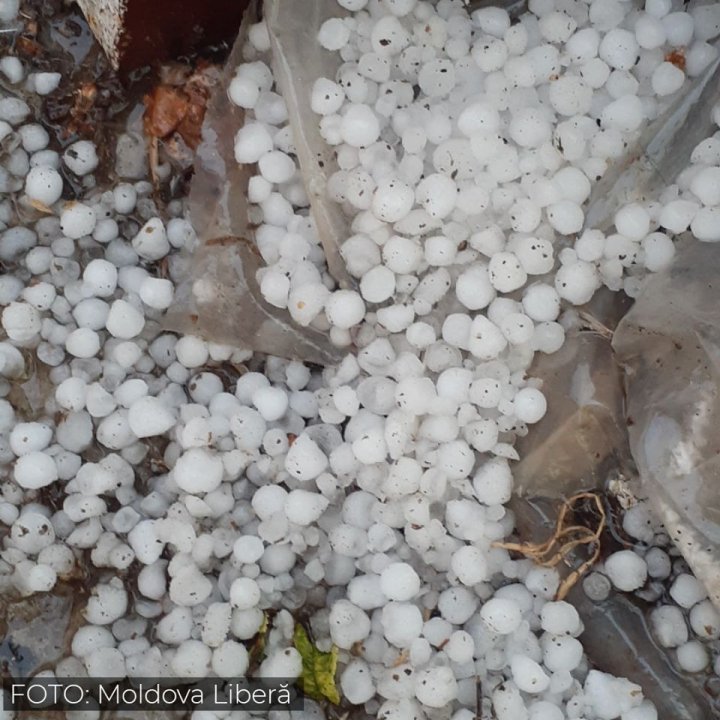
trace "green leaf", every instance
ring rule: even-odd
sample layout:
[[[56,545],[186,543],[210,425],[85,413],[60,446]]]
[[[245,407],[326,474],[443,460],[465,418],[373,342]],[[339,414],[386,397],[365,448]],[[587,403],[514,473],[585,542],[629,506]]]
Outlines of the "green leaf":
[[[299,679],[299,685],[304,694],[316,700],[326,699],[336,705],[340,703],[340,697],[335,682],[337,663],[338,650],[334,645],[329,653],[320,651],[311,641],[305,628],[299,622],[294,629],[294,645],[302,659],[302,673]]]

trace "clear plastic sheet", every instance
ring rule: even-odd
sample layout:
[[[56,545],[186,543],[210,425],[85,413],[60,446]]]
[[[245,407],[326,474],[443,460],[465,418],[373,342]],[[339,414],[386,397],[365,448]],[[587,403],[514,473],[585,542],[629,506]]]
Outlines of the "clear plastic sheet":
[[[625,370],[630,446],[639,470],[641,486],[698,579],[704,582],[715,605],[720,609],[720,482],[720,322],[720,246],[698,242],[689,237],[684,239],[672,270],[652,277],[633,307],[618,326],[613,342],[617,358]]]
[[[327,18],[342,16],[345,11],[333,0],[315,0],[311,2],[299,2],[295,0],[266,0],[264,7],[271,42],[273,71],[276,82],[286,102],[297,155],[318,233],[324,250],[329,271],[341,287],[352,287],[354,282],[347,270],[340,252],[341,245],[351,234],[348,220],[339,205],[328,198],[326,191],[327,179],[338,169],[334,150],[326,144],[320,134],[317,115],[311,110],[311,94],[315,80],[321,77],[334,79],[341,62],[338,53],[327,51],[320,46],[316,39],[320,27]]]
[[[688,164],[693,148],[703,139],[712,134],[714,125],[709,111],[720,98],[720,56],[705,69],[701,75],[686,85],[665,112],[648,126],[623,157],[615,162],[593,188],[585,214],[585,227],[606,231],[611,226],[616,212],[623,204],[655,197],[664,187],[674,182],[676,175]]]
[[[255,247],[248,215],[247,186],[254,167],[237,165],[234,158],[234,138],[244,119],[244,113],[229,101],[226,90],[237,66],[242,62],[242,50],[249,24],[257,18],[257,8],[253,4],[246,14],[244,22],[223,74],[223,79],[210,101],[203,128],[203,139],[197,153],[190,195],[191,220],[199,238],[199,245],[184,265],[187,269],[178,286],[175,303],[165,320],[167,329],[198,335],[212,341],[250,349],[269,354],[324,365],[335,364],[342,356],[323,333],[296,325],[287,313],[266,303],[256,281],[256,273],[263,263]]]
[[[578,316],[578,323],[567,332],[565,344],[558,352],[548,355],[538,353],[528,375],[542,379],[544,393],[548,400],[548,413],[515,445],[521,459],[514,467],[515,490],[521,494],[554,498],[570,496],[581,491],[602,487],[609,473],[630,474],[632,466],[627,440],[621,371],[614,361],[610,340],[614,327],[627,309],[629,302],[625,296],[605,290],[597,294]]]

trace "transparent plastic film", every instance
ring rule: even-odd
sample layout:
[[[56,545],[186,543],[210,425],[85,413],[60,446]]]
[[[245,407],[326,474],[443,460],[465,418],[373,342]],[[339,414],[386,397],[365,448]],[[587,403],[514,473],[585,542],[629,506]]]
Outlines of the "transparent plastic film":
[[[210,340],[278,356],[324,365],[335,364],[342,355],[322,332],[296,325],[286,312],[269,305],[263,298],[256,280],[256,273],[263,261],[256,249],[248,216],[247,190],[249,179],[254,173],[253,166],[239,165],[235,160],[233,139],[245,120],[243,111],[231,103],[227,95],[227,87],[242,59],[242,50],[250,24],[258,18],[257,4],[253,4],[248,10],[223,74],[223,79],[210,101],[203,128],[201,145],[198,149],[190,194],[190,215],[200,242],[186,265],[189,269],[178,288],[175,305],[167,315],[166,326],[171,330],[198,335]]]

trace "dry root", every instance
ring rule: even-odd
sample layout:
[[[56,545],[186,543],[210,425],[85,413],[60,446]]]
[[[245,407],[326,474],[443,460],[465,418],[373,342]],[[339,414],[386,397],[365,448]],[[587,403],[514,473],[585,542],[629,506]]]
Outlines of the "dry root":
[[[607,517],[601,498],[596,493],[584,492],[573,496],[565,501],[559,511],[554,534],[543,543],[524,543],[494,542],[493,546],[517,552],[545,567],[554,567],[563,561],[569,564],[567,557],[574,550],[584,544],[593,547],[592,555],[562,581],[555,596],[555,600],[563,600],[578,581],[598,560],[600,553],[600,537],[606,525]],[[584,525],[571,525],[567,524],[572,516],[575,505],[581,500],[590,500],[594,502],[599,516],[597,527],[593,529]]]

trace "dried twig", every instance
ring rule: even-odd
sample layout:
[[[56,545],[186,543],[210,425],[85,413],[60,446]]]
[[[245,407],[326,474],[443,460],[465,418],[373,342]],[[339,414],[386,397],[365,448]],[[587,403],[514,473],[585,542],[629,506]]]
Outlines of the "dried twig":
[[[495,542],[492,546],[520,553],[545,567],[554,567],[566,559],[569,554],[581,545],[594,546],[592,556],[569,574],[561,583],[556,594],[555,600],[563,600],[575,584],[594,564],[600,556],[600,537],[606,525],[607,517],[601,498],[597,493],[584,492],[573,496],[565,501],[559,511],[554,533],[549,539],[542,543],[527,543]],[[566,525],[567,520],[576,504],[583,500],[590,500],[594,502],[599,515],[599,522],[595,529],[582,525]]]

